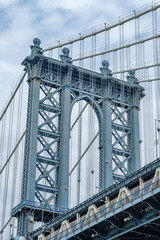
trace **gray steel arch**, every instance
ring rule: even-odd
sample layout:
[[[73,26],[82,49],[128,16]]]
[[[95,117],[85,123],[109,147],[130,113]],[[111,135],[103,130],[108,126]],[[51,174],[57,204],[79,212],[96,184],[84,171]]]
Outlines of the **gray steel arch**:
[[[85,100],[94,110],[98,120],[99,126],[99,188],[100,190],[104,189],[104,165],[103,158],[104,160],[103,153],[104,155],[103,148],[101,147],[103,144],[103,110],[101,104],[102,103],[100,103],[90,96],[86,94],[82,95],[80,95],[74,99],[72,100],[71,107],[71,111],[75,103],[81,100]]]
[[[22,64],[25,66],[25,70],[28,74],[29,93],[28,98],[27,126],[26,131],[25,149],[21,203],[13,209],[12,214],[18,218],[19,235],[23,235],[28,238],[33,229],[33,225],[34,221],[39,221],[46,222],[53,218],[55,215],[63,213],[67,210],[68,206],[69,149],[70,123],[71,106],[79,99],[85,98],[89,103],[94,102],[93,107],[99,120],[100,134],[99,148],[100,156],[100,178],[99,189],[100,191],[112,185],[113,181],[118,181],[130,173],[140,168],[139,118],[138,120],[139,104],[141,99],[144,95],[143,93],[144,89],[139,85],[134,72],[130,72],[126,82],[113,77],[107,61],[104,60],[100,69],[101,73],[94,72],[89,70],[72,65],[69,55],[69,51],[66,47],[62,50],[61,61],[56,60],[43,56],[39,38],[34,40],[34,44],[31,48],[31,55],[24,60]]]

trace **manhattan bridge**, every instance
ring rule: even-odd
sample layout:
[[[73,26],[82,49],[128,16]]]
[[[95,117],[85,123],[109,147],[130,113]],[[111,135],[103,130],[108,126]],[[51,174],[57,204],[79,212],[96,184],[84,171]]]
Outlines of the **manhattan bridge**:
[[[2,110],[0,116],[0,240],[41,240],[76,239],[80,240],[91,239],[95,240],[120,239],[160,239],[160,94],[160,1],[153,2],[120,17],[89,30],[45,46],[38,38],[34,38],[27,57],[23,61],[24,71],[7,103]]]

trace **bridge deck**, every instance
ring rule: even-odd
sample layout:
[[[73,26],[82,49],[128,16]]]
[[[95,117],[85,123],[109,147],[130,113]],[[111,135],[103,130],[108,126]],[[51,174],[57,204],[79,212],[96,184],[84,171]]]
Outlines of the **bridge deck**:
[[[41,235],[45,239],[98,239],[99,235],[103,239],[125,239],[120,236],[135,236],[136,233],[141,237],[149,234],[147,231],[150,232],[150,237],[155,237],[152,239],[158,239],[158,234],[157,225],[160,221],[160,179],[157,170],[160,166],[160,159],[157,159],[118,183],[95,195],[91,198],[73,208],[64,214],[52,220],[32,233],[32,237],[35,239]],[[147,224],[151,227],[146,228]],[[155,177],[157,173],[158,178]]]

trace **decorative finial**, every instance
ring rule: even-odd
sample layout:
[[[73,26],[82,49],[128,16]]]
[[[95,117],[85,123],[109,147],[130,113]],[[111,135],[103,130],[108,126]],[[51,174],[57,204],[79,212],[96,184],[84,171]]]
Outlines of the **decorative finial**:
[[[109,68],[109,62],[107,60],[103,60],[102,63],[102,67],[100,67],[101,74],[105,76],[112,76],[112,72]]]
[[[70,50],[66,47],[65,46],[62,50],[62,55],[60,55],[61,61],[64,63],[71,63],[71,57],[69,57]]]
[[[66,47],[65,46],[62,50],[63,55],[67,57],[69,57],[70,50]]]
[[[139,83],[137,78],[135,76],[135,71],[133,70],[131,70],[127,73],[130,75],[126,76],[128,82],[132,83],[133,84],[138,84]]]
[[[40,39],[36,38],[33,39],[34,46],[39,47],[40,47],[41,42]]]
[[[135,71],[131,70],[128,72],[130,74],[128,75],[135,78]]]
[[[40,39],[36,38],[33,39],[33,44],[35,44],[30,46],[31,48],[31,53],[30,57],[34,57],[38,54],[42,54],[40,55],[44,54],[41,52],[42,48],[40,46],[41,42]]]
[[[103,60],[102,63],[103,68],[107,69],[108,71],[109,63],[107,60]]]

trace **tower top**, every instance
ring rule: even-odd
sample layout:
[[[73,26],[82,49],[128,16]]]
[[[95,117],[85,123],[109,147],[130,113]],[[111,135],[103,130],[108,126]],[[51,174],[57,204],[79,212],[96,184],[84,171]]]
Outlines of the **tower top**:
[[[30,46],[31,48],[31,53],[30,57],[34,57],[38,54],[42,54],[41,55],[43,54],[41,50],[43,49],[40,47],[41,42],[39,38],[34,38],[33,40],[33,44],[35,44]]]
[[[100,67],[101,74],[105,76],[112,76],[112,72],[109,68],[109,62],[107,60],[103,60],[102,63],[102,67]]]
[[[71,63],[71,59],[73,59],[69,56],[70,50],[66,47],[65,46],[62,50],[62,55],[60,55],[61,61],[64,63]]]

